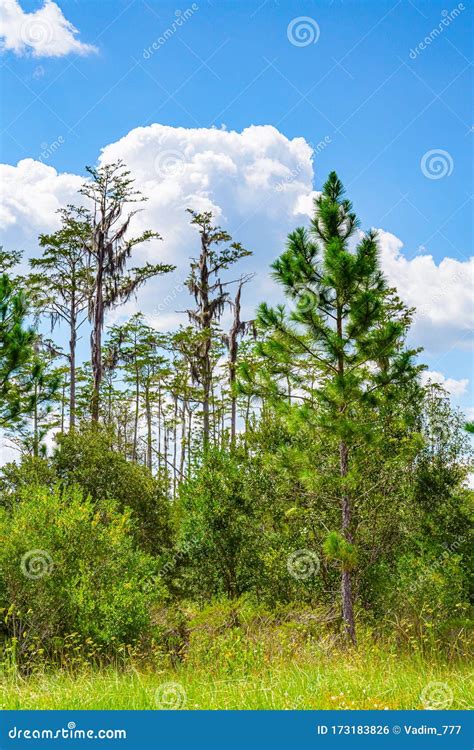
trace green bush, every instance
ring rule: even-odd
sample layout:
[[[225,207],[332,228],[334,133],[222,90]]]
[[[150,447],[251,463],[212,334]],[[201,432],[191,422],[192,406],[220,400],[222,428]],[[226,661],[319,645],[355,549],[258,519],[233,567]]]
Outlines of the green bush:
[[[1,468],[0,485],[0,506],[10,507],[19,501],[26,488],[32,485],[53,486],[57,480],[56,473],[48,460],[44,458],[26,455],[23,455],[20,463],[13,462],[6,464]]]
[[[88,646],[92,657],[96,653],[112,654],[123,644],[132,644],[145,637],[151,628],[150,610],[152,603],[164,598],[165,592],[157,572],[158,564],[151,556],[137,549],[133,537],[130,511],[120,512],[111,501],[97,504],[76,489],[30,487],[28,493],[10,512],[0,508],[0,606],[3,632],[13,644],[18,662],[25,663],[38,655],[43,659],[52,658],[61,650],[66,638],[74,638],[78,651]]]
[[[403,554],[396,560],[392,569],[382,565],[377,571],[378,580],[378,605],[385,620],[378,625],[380,631],[385,630],[396,637],[399,642],[424,651],[437,651],[453,649],[461,653],[466,649],[472,630],[470,614],[468,583],[463,565],[462,555],[458,554],[455,547],[436,548],[432,546]]]
[[[321,551],[317,547],[312,529],[305,521],[307,517],[284,475],[267,469],[258,455],[248,458],[242,451],[224,452],[211,450],[193,478],[182,484],[178,509],[179,535],[177,555],[181,564],[183,585],[187,594],[201,600],[216,596],[237,597],[250,592],[257,600],[269,603],[313,600],[322,591],[322,579],[319,573]]]
[[[131,508],[136,522],[134,529],[138,543],[146,551],[158,556],[171,546],[170,506],[165,483],[152,475],[146,467],[130,461],[113,449],[110,434],[97,426],[58,436],[59,446],[52,459],[52,464],[59,479],[66,485],[78,484],[82,488],[85,495],[90,495],[95,502],[111,499],[117,502],[120,509]]]

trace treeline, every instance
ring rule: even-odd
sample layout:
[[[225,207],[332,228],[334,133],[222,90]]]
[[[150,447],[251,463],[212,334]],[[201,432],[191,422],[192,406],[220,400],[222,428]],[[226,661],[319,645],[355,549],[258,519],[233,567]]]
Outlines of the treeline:
[[[211,213],[188,210],[198,248],[185,283],[191,298],[182,326],[175,332],[159,333],[139,312],[123,324],[106,327],[107,313],[130,300],[144,283],[175,268],[162,263],[133,266],[135,248],[161,237],[153,229],[131,236],[134,215],[144,200],[123,163],[90,170],[80,204],[61,209],[59,230],[39,236],[40,253],[24,276],[13,275],[21,256],[4,250],[0,257],[0,424],[20,450],[20,462],[5,465],[0,483],[0,596],[6,652],[16,661],[57,657],[72,632],[90,658],[157,640],[157,610],[167,604],[175,614],[185,602],[244,597],[273,606],[294,602],[325,609],[329,623],[350,643],[356,644],[356,619],[421,642],[456,644],[467,623],[468,593],[469,448],[464,422],[438,387],[420,385],[419,350],[408,348],[406,341],[413,313],[387,284],[380,267],[376,232],[363,233],[337,174],[331,173],[316,201],[310,227],[294,229],[271,272],[286,296],[287,305],[260,304],[253,320],[242,320],[242,297],[252,276],[238,267],[250,253],[214,222]],[[90,336],[90,360],[79,364],[78,343],[88,329]]]

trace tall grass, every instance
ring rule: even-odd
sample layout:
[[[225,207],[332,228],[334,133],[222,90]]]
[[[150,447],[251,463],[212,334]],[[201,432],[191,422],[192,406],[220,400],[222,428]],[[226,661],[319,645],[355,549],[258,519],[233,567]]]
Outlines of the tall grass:
[[[2,709],[147,709],[170,708],[209,709],[421,709],[425,707],[423,696],[431,683],[441,683],[452,700],[450,708],[467,709],[474,691],[473,678],[467,664],[448,665],[428,663],[420,657],[399,657],[376,649],[371,653],[316,655],[310,660],[266,665],[265,669],[249,666],[244,670],[220,671],[183,664],[172,670],[140,670],[130,667],[123,672],[112,668],[101,670],[85,670],[72,674],[62,671],[38,674],[26,678],[12,672],[1,677]]]
[[[95,653],[89,643],[84,654],[74,638],[64,639],[59,661],[47,666],[44,659],[35,659],[20,669],[11,658],[0,662],[0,704],[3,709],[148,709],[171,708],[208,709],[408,709],[439,708],[468,709],[474,692],[473,677],[466,654],[468,643],[458,635],[442,648],[430,628],[427,636],[414,640],[409,629],[405,635],[399,623],[390,636],[375,633],[367,626],[359,625],[359,648],[348,650],[340,639],[337,625],[327,611],[308,608],[266,610],[244,602],[217,602],[204,609],[169,609],[155,612],[155,640],[145,653],[137,648],[118,653],[115,662],[91,661],[90,655]]]

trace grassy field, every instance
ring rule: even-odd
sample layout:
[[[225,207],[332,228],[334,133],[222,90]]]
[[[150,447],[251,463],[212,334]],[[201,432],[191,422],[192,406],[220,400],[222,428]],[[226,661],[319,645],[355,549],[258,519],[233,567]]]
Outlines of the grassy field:
[[[421,709],[426,707],[461,709],[469,708],[474,689],[472,672],[467,664],[447,665],[428,663],[419,657],[399,656],[389,653],[378,652],[323,656],[307,662],[268,665],[263,669],[239,669],[221,673],[212,668],[203,669],[186,663],[174,670],[141,671],[130,668],[124,671],[110,670],[93,671],[87,670],[74,676],[64,672],[37,675],[26,678],[11,673],[0,677],[2,709],[317,709]]]

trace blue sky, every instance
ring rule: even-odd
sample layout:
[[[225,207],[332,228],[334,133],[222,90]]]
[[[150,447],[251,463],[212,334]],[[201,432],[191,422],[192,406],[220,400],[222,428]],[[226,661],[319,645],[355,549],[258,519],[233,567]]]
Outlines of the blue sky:
[[[38,161],[47,147],[46,163],[61,173],[84,174],[84,164],[96,163],[101,149],[125,137],[132,129],[157,124],[190,129],[215,127],[240,132],[251,125],[272,125],[289,140],[302,137],[316,148],[314,190],[319,189],[327,173],[335,168],[345,183],[364,227],[377,226],[401,239],[406,260],[427,254],[439,265],[447,257],[464,264],[472,254],[472,138],[472,7],[466,2],[349,2],[210,0],[174,2],[150,0],[56,0],[66,19],[79,31],[75,38],[98,49],[83,55],[77,48],[60,56],[36,55],[33,48],[2,50],[1,162],[12,165],[27,157]],[[453,379],[472,379],[472,354],[466,342],[468,331],[464,318],[451,340],[427,353],[429,367]],[[314,39],[306,45],[304,37],[291,40],[290,23],[303,17]],[[463,265],[445,299],[434,303],[449,306],[456,301],[456,283],[465,284]],[[23,13],[32,13],[44,6],[43,0],[19,0]],[[259,251],[262,268],[280,249],[270,246]],[[459,403],[468,406],[468,388],[459,388]],[[16,4],[18,0],[0,0],[0,5]],[[191,10],[178,28],[175,21]],[[173,32],[161,43],[168,28]]]

